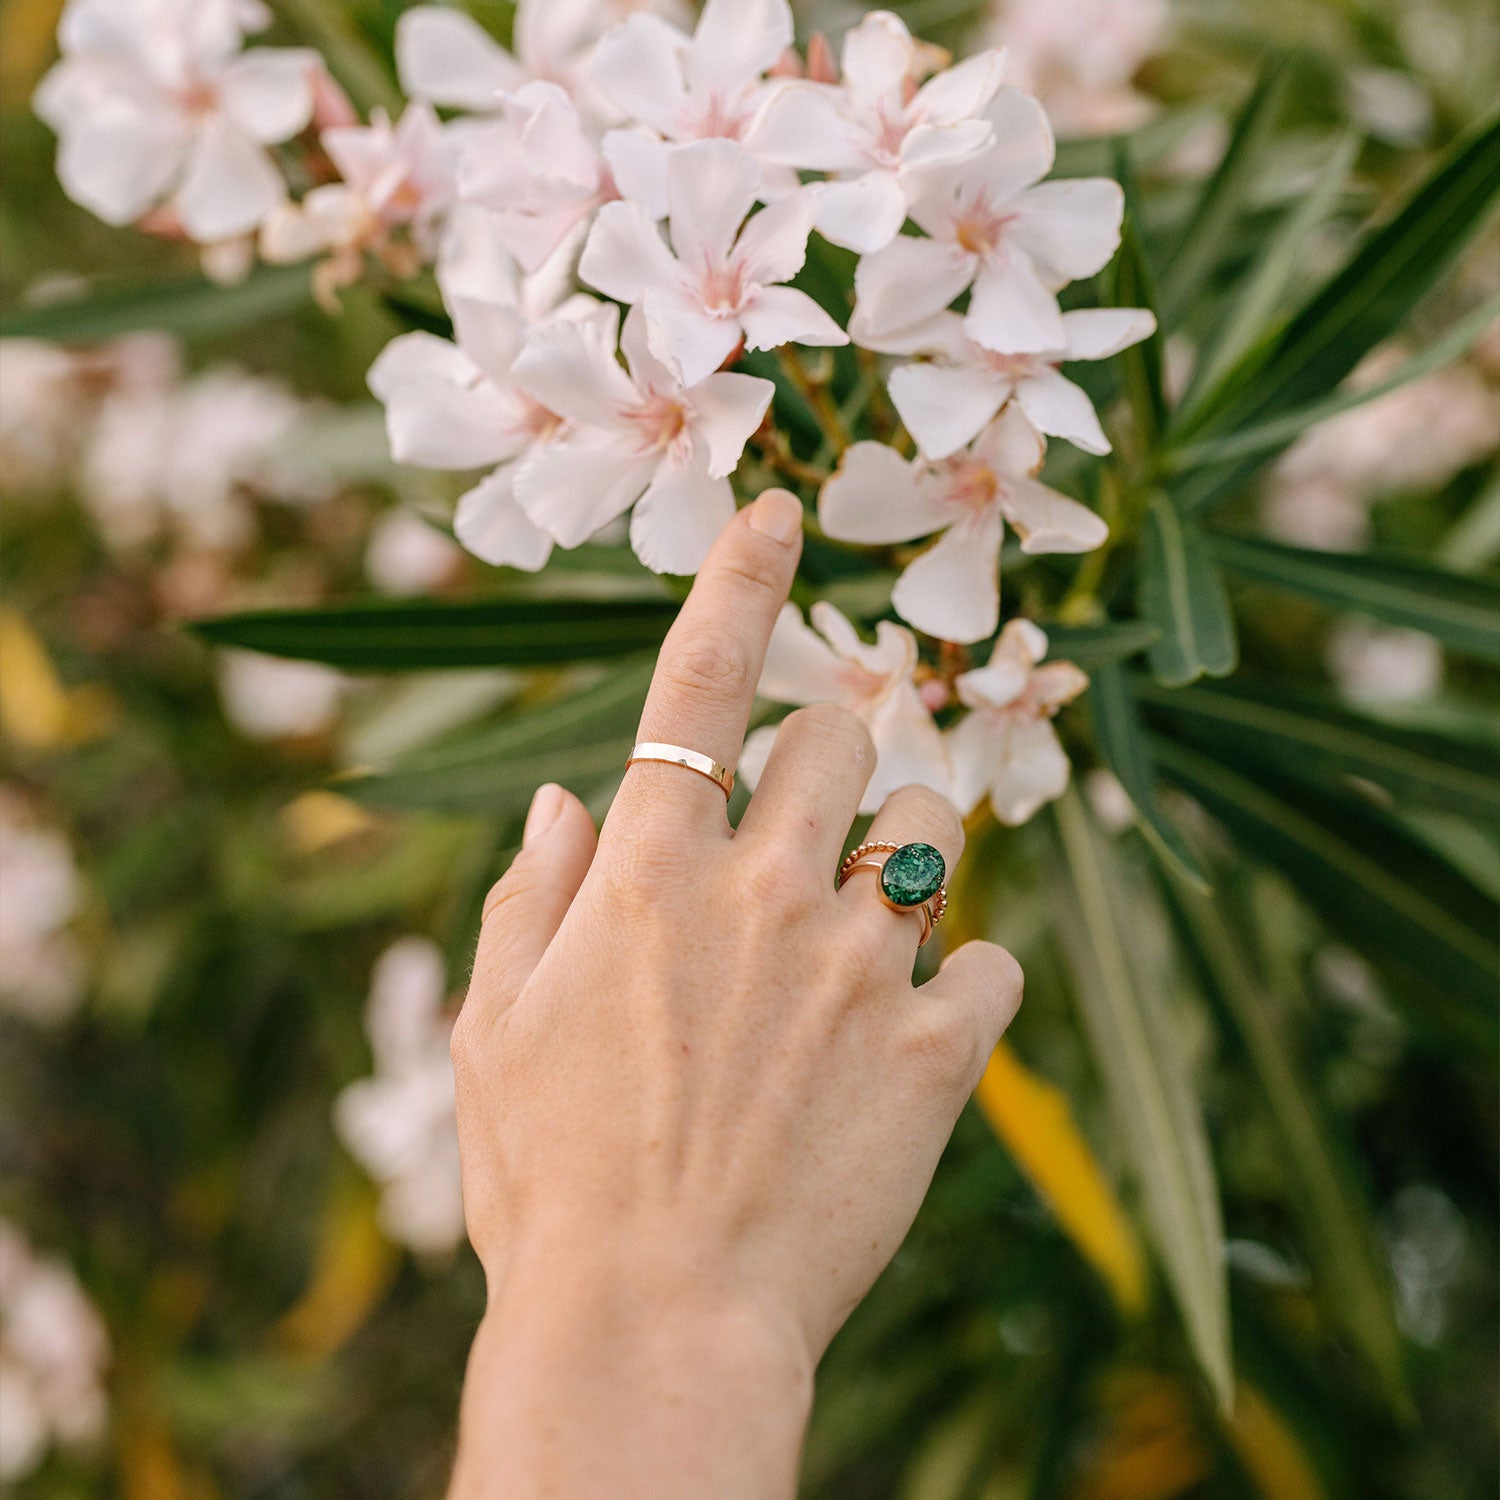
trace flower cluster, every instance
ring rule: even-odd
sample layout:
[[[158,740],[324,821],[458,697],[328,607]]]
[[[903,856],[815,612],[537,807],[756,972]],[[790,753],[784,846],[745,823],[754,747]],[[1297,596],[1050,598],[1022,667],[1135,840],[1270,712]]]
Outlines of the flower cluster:
[[[399,463],[474,476],[453,517],[457,539],[484,562],[529,570],[621,523],[648,569],[691,575],[738,503],[733,478],[751,452],[756,475],[817,487],[817,518],[828,539],[882,550],[898,570],[893,611],[944,646],[942,674],[923,685],[916,636],[887,624],[873,648],[820,611],[824,642],[797,657],[823,685],[768,674],[765,695],[794,703],[817,691],[856,703],[880,732],[883,784],[927,779],[970,807],[987,793],[998,816],[1018,822],[1066,779],[1050,717],[1084,682],[1047,665],[1042,632],[1010,622],[989,665],[969,672],[968,647],[995,639],[1001,625],[1000,560],[1007,527],[1025,554],[1089,552],[1108,537],[1102,518],[1039,479],[1050,436],[1097,456],[1110,446],[1090,399],[1061,367],[1107,357],[1153,332],[1143,309],[1062,308],[1060,292],[1103,269],[1120,242],[1123,195],[1109,179],[1052,179],[1054,135],[1039,101],[1010,81],[1000,48],[957,61],[915,38],[895,13],[872,11],[846,33],[838,57],[820,37],[799,55],[789,0],[708,0],[696,14],[677,0],[519,0],[511,52],[458,9],[417,5],[399,19],[396,68],[410,103],[396,122],[378,112],[362,124],[314,55],[243,44],[266,19],[258,0],[69,0],[62,29],[63,59],[41,88],[37,106],[61,135],[60,174],[70,193],[114,222],[171,219],[195,242],[221,245],[254,234],[266,260],[320,259],[316,282],[325,302],[362,275],[402,276],[432,266],[452,332],[402,334],[369,371]],[[776,365],[825,439],[814,460],[797,455],[773,415]],[[827,282],[849,272],[814,237],[858,256],[846,297]],[[294,202],[267,149],[276,146],[305,189]],[[834,394],[833,370],[859,367],[865,379]],[[810,370],[800,350],[837,351],[854,352]],[[963,711],[946,735],[933,712]]]

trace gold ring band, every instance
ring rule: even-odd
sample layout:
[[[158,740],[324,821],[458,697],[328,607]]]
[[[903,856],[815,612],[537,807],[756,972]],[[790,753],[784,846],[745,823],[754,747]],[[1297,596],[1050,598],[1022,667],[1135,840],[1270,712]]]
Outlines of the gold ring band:
[[[712,781],[722,790],[727,800],[732,793],[734,784],[734,771],[704,754],[668,743],[652,742],[640,742],[635,745],[626,763],[627,769],[638,762],[654,762],[674,765],[687,769]]]
[[[840,888],[857,870],[870,869],[877,873],[877,892],[885,905],[897,913],[915,912],[922,918],[923,928],[918,947],[924,946],[932,935],[934,929],[946,913],[948,898],[946,887],[940,884],[928,898],[912,903],[903,903],[894,899],[887,889],[885,866],[893,856],[923,849],[941,864],[941,856],[928,845],[899,845],[885,841],[871,841],[860,845],[849,853],[840,866],[835,887]]]

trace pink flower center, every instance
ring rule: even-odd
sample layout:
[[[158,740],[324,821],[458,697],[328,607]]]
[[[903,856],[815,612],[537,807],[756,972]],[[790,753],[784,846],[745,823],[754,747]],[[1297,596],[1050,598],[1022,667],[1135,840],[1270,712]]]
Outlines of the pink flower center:
[[[965,250],[983,256],[992,251],[999,243],[1003,228],[1013,216],[1001,213],[992,207],[984,196],[980,196],[961,210],[955,217],[953,231],[954,240]]]
[[[635,429],[638,448],[643,454],[667,451],[684,445],[688,439],[688,412],[682,402],[668,395],[653,393],[645,398],[640,405],[624,413]]]
[[[749,126],[753,112],[749,95],[742,91],[738,97],[728,98],[717,93],[712,94],[690,117],[686,134],[689,138],[742,140]]]
[[[732,315],[740,309],[745,297],[745,288],[743,272],[740,266],[732,261],[720,265],[706,264],[698,290],[699,300],[704,309],[712,314],[723,316]]]
[[[903,114],[892,117],[883,104],[878,109],[876,122],[872,131],[869,146],[872,155],[884,166],[893,167],[899,165],[902,147],[910,129],[909,123]]]
[[[1000,489],[1000,479],[989,465],[977,459],[962,457],[949,461],[949,480],[943,496],[949,504],[969,517],[977,517],[987,511],[997,500]]]
[[[202,118],[214,114],[218,107],[218,95],[211,84],[201,79],[190,79],[177,91],[178,102],[184,112],[196,118]]]

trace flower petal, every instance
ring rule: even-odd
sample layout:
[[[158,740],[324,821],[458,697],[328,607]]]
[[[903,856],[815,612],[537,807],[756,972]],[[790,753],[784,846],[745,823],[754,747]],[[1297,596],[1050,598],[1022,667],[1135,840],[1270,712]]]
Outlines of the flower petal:
[[[705,93],[728,87],[741,87],[761,77],[785,54],[795,40],[793,16],[787,0],[707,0],[700,17],[689,56],[688,75],[694,93]]]
[[[750,437],[761,425],[775,392],[774,382],[738,373],[710,374],[693,387],[689,396],[694,431],[705,444],[708,475],[718,478],[731,474],[737,466]]]
[[[868,14],[846,33],[842,49],[842,69],[845,86],[860,103],[873,107],[885,104],[901,108],[907,78],[914,70],[915,43],[905,22],[889,11],[877,11]]]
[[[634,458],[620,445],[586,433],[536,447],[514,467],[514,496],[531,521],[566,549],[580,545],[629,508],[646,488],[654,473],[654,461]]]
[[[676,147],[666,163],[670,234],[673,251],[691,278],[696,278],[727,265],[739,231],[757,198],[761,170],[753,157],[735,141],[711,138]]]
[[[761,697],[780,703],[798,705],[842,700],[843,694],[843,662],[822,634],[805,623],[800,608],[789,603],[783,606],[776,620],[768,645],[757,693]]]
[[[945,735],[945,744],[952,773],[952,798],[960,814],[966,818],[987,794],[991,783],[996,777],[999,758],[999,738],[988,715],[970,713]]]
[[[992,636],[999,622],[999,565],[1002,528],[998,511],[991,506],[974,519],[951,527],[928,549],[907,566],[892,591],[892,606],[910,625],[936,638],[965,644]]]
[[[396,29],[396,58],[403,93],[444,107],[483,112],[494,109],[501,93],[514,89],[526,82],[523,68],[477,22],[459,10],[443,6],[418,6],[402,12]]]
[[[973,159],[993,144],[993,131],[988,122],[981,120],[966,120],[943,126],[921,124],[910,130],[902,142],[900,157],[904,183],[911,182],[914,174],[950,167]]]
[[[1043,805],[1060,797],[1067,788],[1072,767],[1051,723],[1045,719],[1018,719],[1007,723],[1001,731],[1003,736],[1001,752],[994,767],[990,788],[991,807],[997,819],[1006,826],[1018,826],[1029,820]]]
[[[628,119],[650,127],[660,135],[674,138],[685,99],[683,72],[690,41],[684,34],[655,15],[637,13],[606,34],[597,46],[590,72],[595,87]]]
[[[461,544],[471,553],[492,566],[508,566],[535,572],[545,566],[553,547],[552,539],[529,519],[516,501],[513,492],[514,465],[504,465],[460,498],[454,517],[454,532]]]
[[[521,388],[548,410],[587,426],[618,429],[622,422],[622,410],[638,403],[640,394],[616,358],[615,328],[617,316],[612,308],[609,314],[584,320],[557,319],[532,331],[514,365],[514,379]]]
[[[866,153],[859,144],[855,127],[841,108],[842,91],[827,85],[795,80],[780,88],[769,98],[746,139],[746,146],[758,160],[814,171],[833,172],[863,169],[870,164]]]
[[[637,502],[631,516],[630,536],[632,548],[642,563],[655,572],[679,575],[696,573],[714,542],[736,512],[732,489],[727,479],[708,475],[706,450],[697,443],[686,462],[667,461],[661,464],[646,491]]]
[[[1014,202],[1008,234],[1025,250],[1042,278],[1055,288],[1074,280],[1094,275],[1108,262],[1120,245],[1124,198],[1119,184],[1104,178],[1054,180],[1029,189]]]
[[[808,241],[818,210],[820,189],[801,188],[756,213],[746,223],[734,247],[733,260],[748,283],[766,285],[792,280],[805,265]]]
[[[742,335],[739,323],[732,318],[709,316],[696,301],[673,288],[652,287],[647,290],[642,304],[646,319],[648,341],[651,352],[672,370],[684,386],[691,387],[721,367],[740,347]]]
[[[907,216],[906,196],[893,172],[876,169],[848,181],[830,182],[820,189],[817,205],[817,228],[832,243],[867,256],[888,246],[899,232]]]
[[[741,313],[746,348],[753,350],[770,350],[790,342],[817,347],[839,347],[849,343],[849,336],[809,295],[789,286],[767,286],[761,288],[747,303]]]
[[[1093,360],[1107,358],[1147,338],[1156,330],[1156,319],[1149,310],[1137,308],[1093,308],[1064,312],[1063,321],[1066,337],[1065,352],[1067,360]]]
[[[942,735],[913,685],[906,682],[890,693],[868,723],[877,753],[877,765],[860,805],[860,813],[874,813],[894,791],[909,785],[927,786],[945,796],[951,795],[952,772]]]
[[[579,264],[579,278],[615,300],[631,304],[640,300],[648,286],[675,285],[679,269],[648,210],[638,203],[616,202],[603,206],[595,220]]]
[[[265,145],[285,142],[305,128],[313,116],[313,74],[322,65],[316,53],[302,49],[254,48],[239,56],[225,71],[218,82],[219,105],[242,134]]]
[[[925,321],[944,309],[971,283],[979,260],[956,246],[929,239],[899,234],[887,247],[858,261],[855,278],[857,301],[855,317],[859,327],[876,339]]]
[[[765,725],[752,731],[745,740],[735,769],[736,779],[753,792],[764,770],[774,744],[779,725]]]
[[[1081,388],[1051,367],[1044,367],[1022,379],[1016,386],[1016,400],[1029,419],[1041,432],[1067,440],[1087,453],[1102,455],[1111,452],[1111,446],[1088,396]]]
[[[624,199],[641,205],[655,221],[660,221],[668,215],[667,166],[672,146],[641,129],[628,127],[611,130],[603,138],[601,150],[617,188]]]
[[[466,297],[454,297],[448,303],[453,320],[456,342],[490,380],[500,387],[510,382],[515,361],[524,344],[529,325],[523,315],[514,307]]]
[[[251,232],[287,194],[283,178],[263,148],[222,118],[213,118],[203,129],[189,157],[186,173],[173,201],[185,231],[197,243],[213,244]]]
[[[1045,485],[1028,478],[1014,478],[1004,483],[1001,493],[1001,510],[1021,539],[1023,552],[1030,554],[1080,553],[1090,551],[1102,544],[1108,535],[1108,526],[1095,512]]]
[[[977,272],[965,325],[970,337],[987,349],[1005,353],[1046,352],[1060,348],[1065,335],[1055,294],[1044,284],[1025,252],[1013,245],[1003,245],[984,261]]]
[[[888,390],[895,408],[925,457],[935,460],[945,458],[974,441],[1011,395],[1012,381],[976,365],[951,366],[927,363],[903,365],[891,373]]]
[[[981,435],[974,445],[974,456],[985,463],[999,476],[1032,476],[1040,470],[1046,454],[1046,442],[1016,403],[1006,406],[995,421]]]
[[[123,226],[137,220],[160,198],[181,171],[191,140],[181,120],[174,115],[157,115],[126,100],[111,100],[92,109],[82,119],[61,130],[57,162],[59,180],[68,197],[111,226]]]
[[[933,76],[917,92],[910,107],[911,116],[930,124],[941,126],[972,119],[986,108],[1001,87],[1006,56],[1001,49],[987,49]]]
[[[835,539],[869,545],[891,544],[930,534],[952,517],[933,507],[919,479],[920,469],[887,444],[864,440],[848,447],[836,473],[823,485],[818,502],[818,517],[825,532]]]

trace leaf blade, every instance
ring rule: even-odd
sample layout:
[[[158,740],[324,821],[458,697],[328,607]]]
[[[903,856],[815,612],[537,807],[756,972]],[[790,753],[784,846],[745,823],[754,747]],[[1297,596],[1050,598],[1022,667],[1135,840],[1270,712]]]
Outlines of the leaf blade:
[[[1167,685],[1183,685],[1204,675],[1223,676],[1233,670],[1238,660],[1237,638],[1223,582],[1203,536],[1193,522],[1182,515],[1168,494],[1153,495],[1146,517],[1138,577],[1138,605],[1141,616],[1158,628],[1161,637],[1149,647],[1148,657],[1156,677]]]

